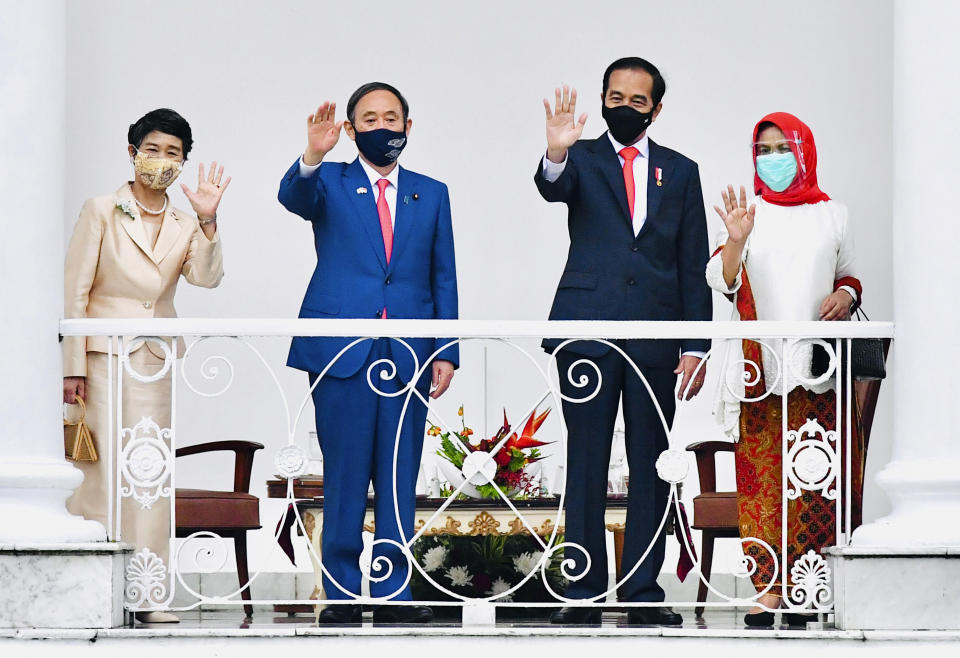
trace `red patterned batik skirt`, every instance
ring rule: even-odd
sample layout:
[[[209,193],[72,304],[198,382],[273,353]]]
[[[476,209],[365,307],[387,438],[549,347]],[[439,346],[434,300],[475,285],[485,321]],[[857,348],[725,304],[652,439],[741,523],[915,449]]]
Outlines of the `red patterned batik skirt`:
[[[757,541],[744,541],[744,552],[756,562],[756,568],[751,577],[758,592],[764,590],[772,581],[775,587],[769,593],[781,594],[783,567],[782,505],[784,498],[782,462],[783,445],[782,396],[771,395],[762,401],[741,403],[740,437],[735,453],[740,537],[760,539],[774,549],[775,558]],[[837,501],[828,499],[821,491],[801,489],[799,497],[788,501],[787,564],[786,572],[789,586],[789,574],[795,560],[812,550],[818,553],[825,547],[835,544],[837,527]],[[836,392],[830,391],[819,395],[798,386],[788,394],[788,430],[798,430],[808,419],[815,418],[826,432],[837,429],[837,409]],[[860,525],[863,475],[863,453],[858,409],[853,409],[851,488],[851,528],[843,531],[848,533]],[[846,479],[846,432],[842,432],[837,442],[842,454],[842,477]],[[842,496],[847,496],[844,482]]]

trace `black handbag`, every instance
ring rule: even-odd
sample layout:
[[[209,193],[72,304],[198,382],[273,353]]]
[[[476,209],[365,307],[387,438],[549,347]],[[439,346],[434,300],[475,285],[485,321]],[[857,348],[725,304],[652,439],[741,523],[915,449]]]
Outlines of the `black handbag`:
[[[850,340],[850,369],[854,380],[881,380],[886,377],[884,340],[880,338],[855,338]],[[829,369],[829,357],[825,349],[820,344],[814,344],[813,351],[811,373],[814,378],[822,376]],[[847,354],[847,339],[840,339],[840,362],[842,370],[842,375],[846,372]],[[856,312],[857,319],[869,321],[869,317],[858,308]],[[832,343],[832,339],[825,339],[827,343]]]
[[[856,338],[851,340],[851,367],[852,375],[855,380],[883,380],[886,376],[885,360],[886,361],[884,338]],[[856,312],[857,319],[869,321],[869,318],[859,307]]]

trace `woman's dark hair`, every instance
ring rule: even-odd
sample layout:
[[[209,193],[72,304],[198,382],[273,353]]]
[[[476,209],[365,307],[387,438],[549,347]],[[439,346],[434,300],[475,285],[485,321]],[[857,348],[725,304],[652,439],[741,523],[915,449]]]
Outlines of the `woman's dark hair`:
[[[354,119],[356,106],[361,98],[371,92],[379,90],[384,90],[389,92],[396,96],[400,102],[402,109],[404,123],[408,119],[409,107],[407,101],[398,89],[387,83],[379,82],[371,82],[363,85],[356,90],[349,98],[346,109],[347,119],[354,124]]]
[[[768,128],[772,127],[780,129],[776,124],[770,121],[764,121],[759,124],[756,129],[756,134],[754,135],[754,139],[758,138],[760,134]]]
[[[666,84],[664,79],[658,68],[645,59],[638,57],[625,57],[615,61],[609,65],[604,73],[602,95],[605,97],[609,84],[609,80],[612,73],[617,70],[641,70],[646,72],[651,75],[653,79],[652,98],[653,105],[659,104],[666,91]]]
[[[189,123],[179,114],[173,110],[165,108],[161,108],[149,112],[128,127],[128,143],[139,149],[145,137],[151,132],[156,131],[171,135],[181,139],[183,155],[185,161],[193,145],[192,133]]]

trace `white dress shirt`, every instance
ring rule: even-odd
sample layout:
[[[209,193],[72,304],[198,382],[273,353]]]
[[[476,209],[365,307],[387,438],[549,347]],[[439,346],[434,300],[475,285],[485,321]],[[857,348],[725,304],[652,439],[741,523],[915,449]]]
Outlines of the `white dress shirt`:
[[[379,190],[377,183],[381,178],[386,178],[389,183],[384,191],[390,215],[391,225],[395,228],[395,217],[398,183],[399,165],[395,166],[386,176],[382,176],[375,170],[361,157],[359,161],[370,182],[370,188],[363,188],[367,192],[358,192],[358,194],[373,194],[374,204],[378,200]],[[311,165],[305,164],[301,156],[299,172],[301,177],[310,177],[322,163]]]
[[[635,191],[634,208],[632,220],[634,235],[638,235],[647,217],[647,188],[649,161],[649,139],[645,133],[642,138],[632,146],[638,149],[639,153],[633,161],[633,171]],[[566,166],[567,155],[562,163],[554,163],[544,156],[543,163],[543,175],[548,182],[553,183],[559,178]],[[622,170],[625,160],[619,153],[625,146],[614,139],[608,131],[607,135],[617,154]]]

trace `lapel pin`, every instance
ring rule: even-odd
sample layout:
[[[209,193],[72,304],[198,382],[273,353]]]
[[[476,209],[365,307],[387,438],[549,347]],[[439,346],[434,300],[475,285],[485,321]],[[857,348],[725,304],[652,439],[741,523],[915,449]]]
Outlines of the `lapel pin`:
[[[412,197],[414,201],[417,201],[419,199],[419,195],[416,193],[414,193]]]
[[[404,196],[403,201],[404,205],[409,204],[410,200],[410,196]]]
[[[355,190],[357,194],[366,194],[368,191],[366,187],[359,187]]]
[[[660,167],[656,167],[655,170],[655,174],[656,184],[658,187],[662,187],[662,170]]]

